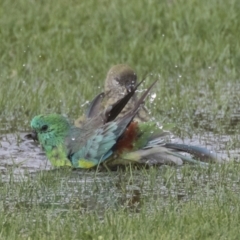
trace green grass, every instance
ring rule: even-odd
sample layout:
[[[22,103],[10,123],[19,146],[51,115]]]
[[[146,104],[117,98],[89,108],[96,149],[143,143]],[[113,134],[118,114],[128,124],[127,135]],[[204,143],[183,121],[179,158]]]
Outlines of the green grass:
[[[220,166],[213,166],[207,169],[185,166],[180,169],[169,167],[139,172],[132,171],[104,174],[98,173],[95,179],[93,173],[80,173],[76,172],[71,174],[67,171],[44,172],[36,174],[33,179],[13,181],[13,179],[1,184],[0,225],[0,239],[7,239],[128,239],[238,239],[239,233],[239,212],[240,208],[239,187],[239,165],[231,164]]]
[[[80,1],[21,1],[2,1],[1,16],[1,28],[0,32],[1,42],[0,50],[1,54],[0,65],[1,63],[0,115],[15,122],[15,118],[29,120],[33,116],[41,112],[58,112],[67,114],[74,118],[83,112],[81,104],[90,99],[102,90],[104,79],[108,70],[113,64],[122,63],[127,63],[135,68],[140,78],[148,74],[147,83],[159,78],[157,89],[158,97],[156,101],[156,109],[151,109],[161,119],[181,123],[195,124],[202,108],[210,121],[214,121],[216,126],[210,126],[216,131],[222,120],[216,119],[219,114],[224,113],[224,122],[229,124],[231,115],[234,111],[231,106],[239,100],[235,83],[239,80],[240,48],[238,39],[240,38],[240,17],[238,13],[240,8],[238,1],[231,0],[221,4],[217,1],[155,1],[104,1],[98,4],[94,1],[88,1],[84,3]],[[227,91],[237,97],[237,101],[227,94],[222,96]],[[28,126],[28,122],[24,120],[24,127]],[[18,127],[23,128],[22,121]]]
[[[216,0],[209,1],[177,0],[162,1],[150,0],[131,1],[121,0],[84,1],[68,0],[37,1],[31,0],[1,0],[0,17],[0,117],[1,121],[0,133],[24,131],[29,130],[29,123],[32,117],[39,113],[56,112],[65,114],[74,119],[84,112],[82,104],[91,99],[103,89],[103,82],[110,67],[118,63],[127,63],[135,69],[140,79],[147,75],[145,86],[156,79],[159,79],[156,89],[157,97],[153,105],[147,104],[154,116],[162,122],[173,122],[176,126],[175,133],[181,137],[214,133],[217,137],[226,136],[231,140],[223,142],[225,148],[230,150],[239,148],[239,118],[240,86],[239,82],[240,68],[240,1],[234,0],[221,2]],[[83,173],[51,171],[30,175],[26,169],[25,179],[18,179],[14,173],[15,169],[7,169],[0,163],[2,169],[0,187],[0,239],[239,239],[239,164],[215,166],[203,169],[186,166],[179,168],[167,167],[163,169],[119,172],[115,173]]]

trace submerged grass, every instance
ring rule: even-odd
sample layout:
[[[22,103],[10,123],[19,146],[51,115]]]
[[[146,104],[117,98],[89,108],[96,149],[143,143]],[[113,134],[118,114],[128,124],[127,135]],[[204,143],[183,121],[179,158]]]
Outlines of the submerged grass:
[[[35,175],[34,178],[15,182],[12,180],[1,184],[0,229],[0,239],[124,239],[237,239],[239,235],[239,212],[240,208],[239,187],[239,175],[240,165],[232,164],[202,168],[186,166],[179,169],[168,167],[139,171],[129,171],[105,174],[99,173],[95,179],[93,173],[68,172],[69,170],[41,172]]]
[[[200,135],[209,131],[217,136],[232,134],[224,144],[224,149],[239,149],[239,118],[240,86],[239,82],[240,46],[240,4],[238,0],[220,1],[194,1],[190,0],[168,1],[145,0],[135,1],[119,0],[115,1],[103,0],[98,2],[91,0],[86,1],[64,0],[43,1],[27,0],[1,0],[0,17],[0,70],[0,133],[24,131],[29,129],[29,120],[38,113],[57,112],[75,118],[82,114],[84,109],[81,105],[92,98],[103,89],[103,81],[109,68],[116,63],[127,63],[134,67],[140,78],[148,75],[144,86],[158,78],[154,105],[147,103],[155,117],[163,122],[173,122],[176,126],[175,132],[180,136]],[[187,166],[180,168],[167,167],[156,169],[110,173],[77,172],[65,170],[49,171],[30,174],[27,170],[23,177],[14,175],[19,165],[7,170],[0,162],[1,169],[0,196],[0,239],[239,239],[239,165],[232,163],[223,166],[213,165],[206,168]]]

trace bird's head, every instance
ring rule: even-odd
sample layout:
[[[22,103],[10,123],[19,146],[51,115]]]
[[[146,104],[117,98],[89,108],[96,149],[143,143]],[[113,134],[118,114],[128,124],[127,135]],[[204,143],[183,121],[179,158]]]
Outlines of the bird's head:
[[[120,93],[123,95],[126,95],[127,93],[132,91],[136,84],[137,80],[137,76],[134,70],[127,65],[125,64],[120,64],[113,66],[108,72],[107,77],[105,83],[105,92]]]
[[[70,128],[71,128],[71,125],[67,118],[64,117],[58,114],[50,114],[46,115],[39,115],[34,117],[31,122],[31,127],[33,130],[33,132],[25,136],[29,139],[37,140],[42,146],[45,150],[52,148],[64,143],[64,140],[68,133]]]

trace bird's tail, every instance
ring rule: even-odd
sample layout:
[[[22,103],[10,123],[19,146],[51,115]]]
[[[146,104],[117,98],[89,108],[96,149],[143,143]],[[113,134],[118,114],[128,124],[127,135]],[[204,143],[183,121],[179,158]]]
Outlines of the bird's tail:
[[[197,160],[189,156],[184,155],[172,149],[169,149],[165,147],[161,146],[155,146],[155,147],[128,152],[121,154],[120,158],[108,162],[109,166],[124,165],[131,163],[136,164],[153,165],[170,164],[177,165],[181,165],[185,162],[193,164],[203,165],[204,166],[208,165],[208,163]]]
[[[197,146],[184,144],[172,143],[167,143],[163,146],[169,149],[173,150],[177,152],[183,152],[191,154],[195,158],[201,161],[208,162],[221,162],[221,159],[218,158],[216,153],[205,148]]]

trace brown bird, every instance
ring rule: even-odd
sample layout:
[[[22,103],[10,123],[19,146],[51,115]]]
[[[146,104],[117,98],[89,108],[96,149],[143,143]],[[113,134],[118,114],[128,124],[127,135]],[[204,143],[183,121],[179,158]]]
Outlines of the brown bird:
[[[114,66],[108,71],[107,76],[105,82],[104,92],[96,96],[92,101],[85,115],[75,120],[75,126],[80,127],[86,118],[90,118],[97,114],[101,111],[112,105],[112,104],[116,102],[128,93],[132,91],[135,87],[137,83],[137,75],[135,71],[130,67],[126,64],[119,64]],[[150,120],[150,116],[146,108],[142,107],[139,111],[134,119],[139,122],[145,122]],[[138,99],[136,93],[121,112],[118,117],[125,115],[128,111],[132,109]]]

